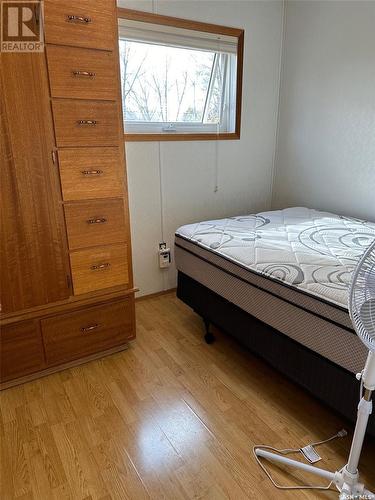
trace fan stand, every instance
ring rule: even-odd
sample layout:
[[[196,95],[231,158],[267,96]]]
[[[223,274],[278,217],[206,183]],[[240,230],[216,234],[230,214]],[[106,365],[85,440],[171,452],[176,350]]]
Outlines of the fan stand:
[[[271,461],[291,466],[314,474],[330,481],[335,484],[340,493],[340,500],[348,500],[352,495],[356,498],[365,498],[369,500],[375,500],[375,494],[365,489],[364,485],[359,482],[359,477],[358,466],[362,449],[369,417],[372,412],[372,394],[375,388],[375,352],[370,351],[367,360],[364,371],[360,375],[365,391],[358,405],[357,420],[348,461],[348,462],[341,470],[334,472],[327,471],[323,469],[278,455],[259,448],[255,448],[256,455]]]

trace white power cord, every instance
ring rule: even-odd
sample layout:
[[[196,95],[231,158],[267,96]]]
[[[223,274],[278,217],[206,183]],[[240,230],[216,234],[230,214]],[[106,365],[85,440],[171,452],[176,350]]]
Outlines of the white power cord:
[[[323,486],[319,485],[285,486],[277,484],[269,472],[256,454],[256,449],[260,449],[269,450],[278,453],[282,455],[287,455],[293,453],[300,453],[303,455],[301,448],[297,449],[277,449],[273,447],[269,446],[261,445],[255,445],[253,448],[253,453],[256,461],[261,468],[272,483],[277,489],[286,490],[312,489],[323,490],[327,490],[331,489],[332,485],[332,481],[327,485]],[[333,436],[325,440],[317,442],[311,443],[307,446],[313,447],[321,445],[331,441],[337,438],[341,438],[347,436],[347,431],[343,429]]]

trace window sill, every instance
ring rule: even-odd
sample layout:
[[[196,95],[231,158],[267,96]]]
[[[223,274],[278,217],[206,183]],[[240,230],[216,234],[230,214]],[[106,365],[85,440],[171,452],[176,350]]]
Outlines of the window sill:
[[[240,134],[236,132],[230,133],[222,133],[218,134],[212,133],[172,133],[167,133],[124,133],[124,140],[127,142],[140,142],[153,141],[157,142],[162,141],[196,141],[219,140],[240,140]]]

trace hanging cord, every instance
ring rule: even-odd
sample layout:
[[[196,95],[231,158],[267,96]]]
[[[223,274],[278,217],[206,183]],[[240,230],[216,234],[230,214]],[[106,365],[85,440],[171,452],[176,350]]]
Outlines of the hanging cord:
[[[214,193],[217,193],[219,190],[219,141],[220,127],[222,116],[223,95],[221,91],[218,106],[219,113],[218,120],[216,126],[216,135],[217,135],[215,143],[214,158]],[[218,39],[217,44],[217,50],[216,56],[217,60],[216,65],[217,63],[216,73],[221,72],[221,53],[220,49],[221,49],[220,39]],[[221,83],[223,84],[223,75],[221,75],[222,81]]]
[[[215,148],[214,167],[214,193],[217,193],[219,190],[219,159],[218,161],[219,155],[219,142],[218,137],[215,143]],[[216,132],[219,133],[219,132],[220,131]]]
[[[158,157],[159,179],[160,213],[160,226],[161,242],[166,244],[165,238],[164,219],[164,200],[163,177],[163,170],[161,154],[161,143],[159,140],[158,145]],[[167,275],[164,271],[162,274],[162,282],[163,290],[167,290]]]
[[[261,468],[272,483],[274,487],[278,489],[285,490],[301,490],[306,489],[327,490],[331,489],[333,484],[332,480],[328,485],[323,486],[319,485],[315,486],[313,485],[291,486],[285,486],[277,484],[269,472],[256,454],[256,449],[269,450],[278,453],[282,455],[288,455],[292,453],[301,453],[301,449],[277,449],[273,447],[269,446],[259,445],[255,445],[252,449],[256,461]],[[346,430],[343,429],[333,436],[325,440],[312,443],[308,445],[313,447],[321,445],[329,442],[335,439],[345,437],[347,434]]]
[[[159,185],[160,207],[160,225],[161,241],[165,244],[164,225],[164,209],[163,186],[162,169],[161,152],[161,144],[159,140],[158,145],[158,159],[159,181]],[[156,7],[157,0],[152,0],[152,13],[157,15],[157,5]]]
[[[163,182],[162,162],[161,155],[161,144],[159,140],[158,145],[158,158],[159,180],[159,185],[160,207],[160,226],[161,238],[162,242],[165,242],[164,225],[164,203]]]

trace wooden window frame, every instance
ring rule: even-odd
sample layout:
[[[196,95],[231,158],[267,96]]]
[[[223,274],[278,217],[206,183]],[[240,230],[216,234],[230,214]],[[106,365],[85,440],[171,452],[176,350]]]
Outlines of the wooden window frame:
[[[238,39],[237,52],[237,70],[236,93],[236,113],[235,132],[212,133],[196,132],[174,133],[124,133],[124,139],[127,141],[139,142],[150,141],[177,141],[236,140],[240,139],[241,125],[242,94],[243,76],[244,33],[243,29],[234,28],[167,16],[124,8],[118,7],[117,12],[119,18],[161,25],[170,26],[197,31],[212,33],[236,37]]]

